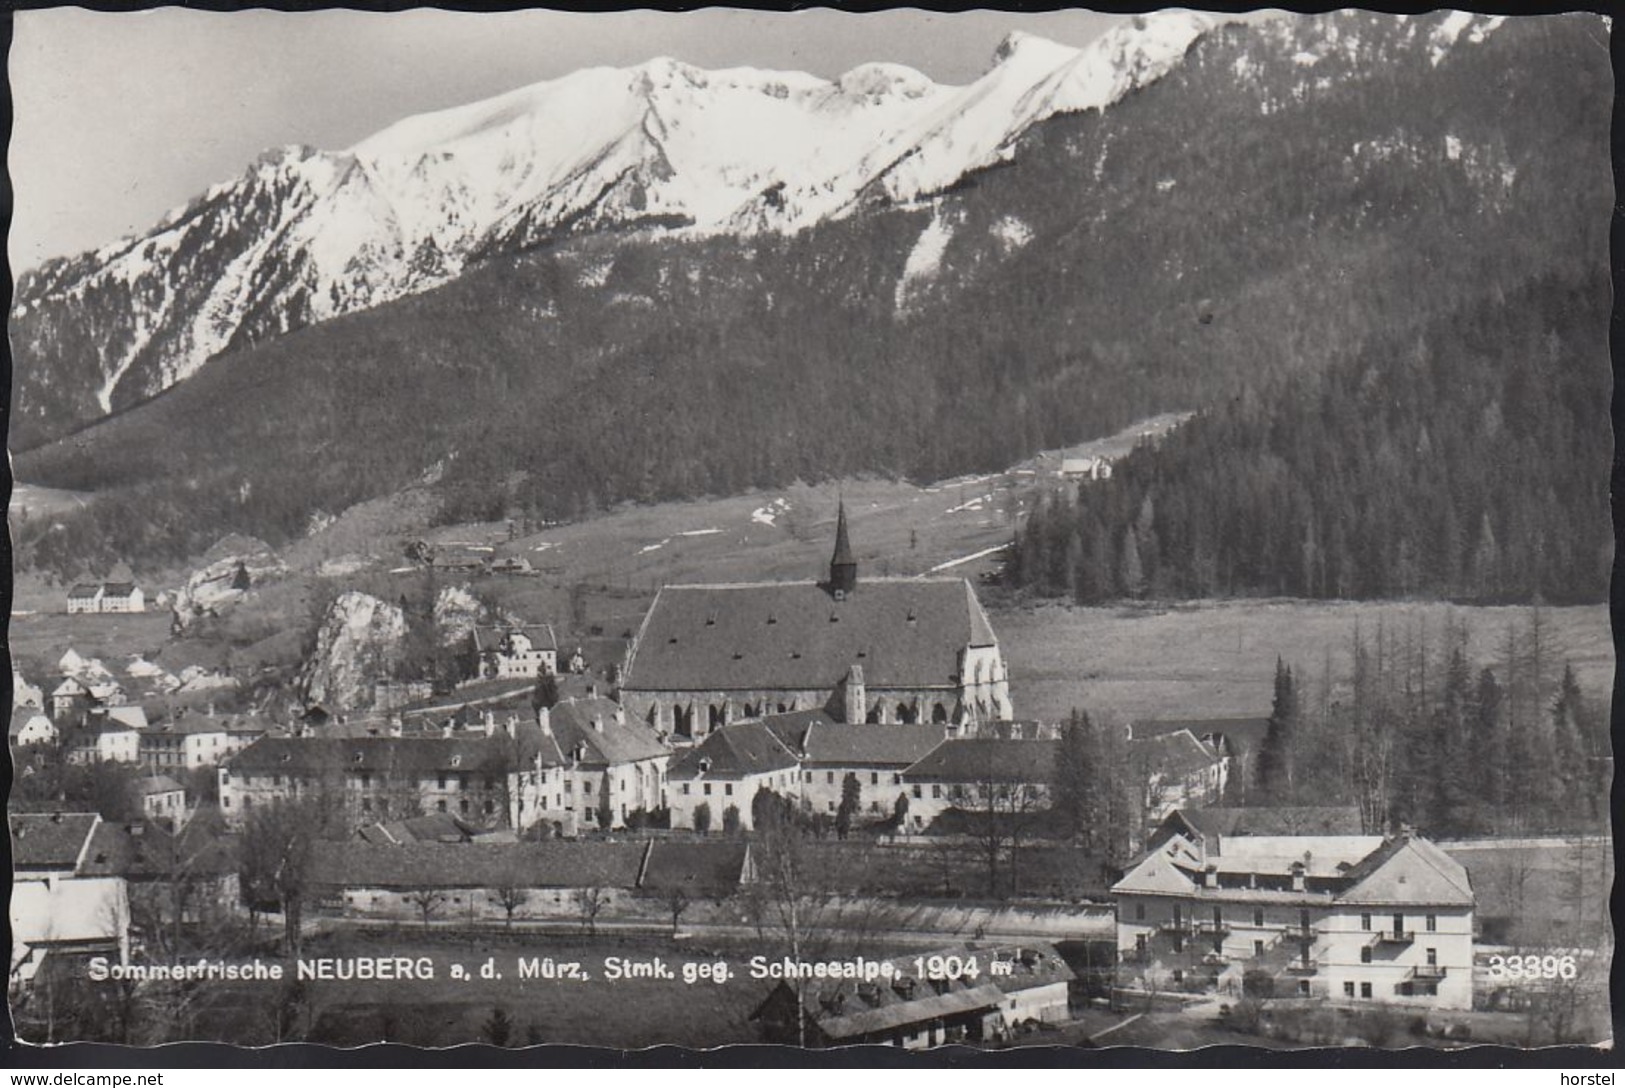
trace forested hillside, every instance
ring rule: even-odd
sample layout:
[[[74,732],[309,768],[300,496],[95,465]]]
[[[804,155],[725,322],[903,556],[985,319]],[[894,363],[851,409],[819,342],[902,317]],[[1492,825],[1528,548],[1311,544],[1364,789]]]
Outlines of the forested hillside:
[[[1323,598],[1430,596],[1484,602],[1591,602],[1605,595],[1613,545],[1607,490],[1611,447],[1606,334],[1610,301],[1608,279],[1599,275],[1576,282],[1552,278],[1433,322],[1405,349],[1376,344],[1318,376],[1287,376],[1205,411],[1155,447],[1143,446],[1118,465],[1112,477],[1040,506],[1025,524],[1009,573],[1015,583],[1087,603],[1121,597],[1275,595]]]
[[[985,171],[921,207],[883,210],[783,237],[680,239],[604,234],[489,262],[445,287],[217,359],[173,392],[16,461],[20,479],[99,494],[86,512],[19,533],[19,561],[62,573],[194,554],[229,529],[279,542],[303,532],[310,518],[432,476],[449,520],[503,515],[570,519],[619,500],[651,501],[873,472],[928,479],[1011,464],[1036,450],[1086,440],[1160,411],[1220,406],[1261,428],[1281,397],[1313,404],[1369,381],[1365,402],[1403,403],[1385,360],[1414,357],[1431,391],[1475,382],[1474,404],[1498,403],[1508,460],[1489,518],[1501,571],[1514,572],[1539,542],[1516,527],[1570,523],[1561,583],[1582,585],[1597,556],[1585,502],[1548,499],[1541,489],[1558,474],[1584,475],[1607,432],[1591,371],[1601,372],[1609,179],[1606,146],[1612,87],[1604,29],[1594,16],[1552,17],[1445,35],[1443,20],[1346,13],[1221,30],[1199,40],[1179,68],[1105,111],[1055,117],[1030,129],[1009,165]],[[1510,364],[1486,334],[1483,359],[1456,343],[1477,313],[1498,313],[1502,341],[1540,347],[1570,379],[1529,417],[1509,399]],[[1154,497],[1154,518],[1171,520],[1143,577],[1175,592],[1251,590],[1259,576],[1211,544],[1215,573],[1208,581],[1179,574],[1177,515]],[[1327,515],[1304,593],[1393,593],[1379,556],[1345,563]],[[1350,476],[1396,460],[1454,477],[1486,444],[1446,424],[1423,463],[1407,445],[1341,462]],[[1483,502],[1457,509],[1464,555],[1477,546]],[[1537,427],[1566,419],[1570,438],[1528,457]],[[1369,417],[1297,430],[1305,448]],[[1023,575],[1042,590],[1085,593],[1062,575]],[[1049,556],[1070,546],[1041,526],[1028,536]],[[1366,497],[1382,490],[1363,477],[1343,489]],[[1123,475],[1123,496],[1149,470],[1136,465]],[[1191,430],[1199,438],[1230,417],[1213,415]],[[1417,556],[1419,588],[1439,565]],[[1299,456],[1344,457],[1328,444]],[[1478,364],[1500,376],[1460,377]],[[1372,517],[1353,499],[1347,518]]]

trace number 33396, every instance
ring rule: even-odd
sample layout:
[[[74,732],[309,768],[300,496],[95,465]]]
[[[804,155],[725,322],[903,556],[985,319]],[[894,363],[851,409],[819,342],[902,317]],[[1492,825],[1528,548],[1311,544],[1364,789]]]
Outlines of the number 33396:
[[[1578,970],[1575,955],[1541,955],[1531,954],[1510,956],[1492,955],[1489,959],[1489,978],[1499,980],[1550,980],[1555,979],[1572,980],[1577,976]]]

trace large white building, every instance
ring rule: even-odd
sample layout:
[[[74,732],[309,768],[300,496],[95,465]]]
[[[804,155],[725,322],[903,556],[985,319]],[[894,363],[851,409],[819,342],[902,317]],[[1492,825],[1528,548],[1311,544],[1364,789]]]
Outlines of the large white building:
[[[1114,886],[1121,984],[1133,988],[1323,998],[1337,1001],[1412,1004],[1436,1008],[1469,1009],[1472,1005],[1474,895],[1465,869],[1431,842],[1414,836],[1251,836],[1195,840],[1175,833],[1146,855]]]

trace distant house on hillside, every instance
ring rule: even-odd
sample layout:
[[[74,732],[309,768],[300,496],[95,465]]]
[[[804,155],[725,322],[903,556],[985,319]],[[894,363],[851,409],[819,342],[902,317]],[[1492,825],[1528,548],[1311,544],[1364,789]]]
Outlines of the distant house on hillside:
[[[508,627],[476,627],[474,631],[475,645],[480,660],[481,676],[492,679],[532,679],[557,672],[557,644],[552,627],[548,623]]]
[[[29,683],[21,674],[14,669],[12,682],[13,688],[13,708],[24,708],[43,709],[44,703],[44,695],[43,690],[40,686]]]
[[[1227,781],[1232,798],[1247,804],[1247,797],[1254,780],[1257,753],[1268,730],[1268,717],[1248,716],[1219,718],[1142,720],[1133,722],[1129,728],[1130,740],[1141,740],[1165,734],[1187,730],[1199,740],[1230,760]]]
[[[145,611],[146,602],[144,592],[132,582],[109,582],[98,584],[77,584],[69,590],[67,598],[67,610],[69,614],[117,613],[140,613]]]
[[[1058,475],[1071,480],[1099,480],[1110,479],[1112,472],[1112,463],[1103,456],[1063,458]]]
[[[58,730],[46,715],[40,710],[27,707],[14,708],[8,731],[8,742],[13,747],[23,747],[33,745],[44,745],[54,743],[58,736]]]
[[[171,828],[179,828],[185,821],[187,812],[185,789],[178,781],[166,775],[154,775],[141,778],[136,785],[136,792],[140,800],[142,814],[146,818],[167,823]]]

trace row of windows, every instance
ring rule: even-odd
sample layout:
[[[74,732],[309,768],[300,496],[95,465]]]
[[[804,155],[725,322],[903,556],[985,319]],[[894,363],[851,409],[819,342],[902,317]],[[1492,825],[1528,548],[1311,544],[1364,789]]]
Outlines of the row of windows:
[[[1393,933],[1402,936],[1408,932],[1405,928],[1405,915],[1396,912],[1392,915]],[[1299,912],[1298,924],[1301,929],[1308,930],[1311,926],[1310,911],[1302,908]],[[1259,928],[1265,925],[1265,911],[1261,908],[1255,908],[1252,913],[1252,925]],[[1425,932],[1437,932],[1437,914],[1427,914],[1424,918]],[[1183,922],[1183,909],[1181,904],[1175,903],[1172,907],[1172,921],[1177,926]],[[1135,902],[1135,921],[1145,921],[1147,916],[1146,903]],[[1224,924],[1223,907],[1215,905],[1212,909],[1212,919],[1215,926]],[[1369,932],[1373,930],[1373,914],[1363,913],[1361,917],[1361,930]],[[919,797],[918,785],[914,796]]]

